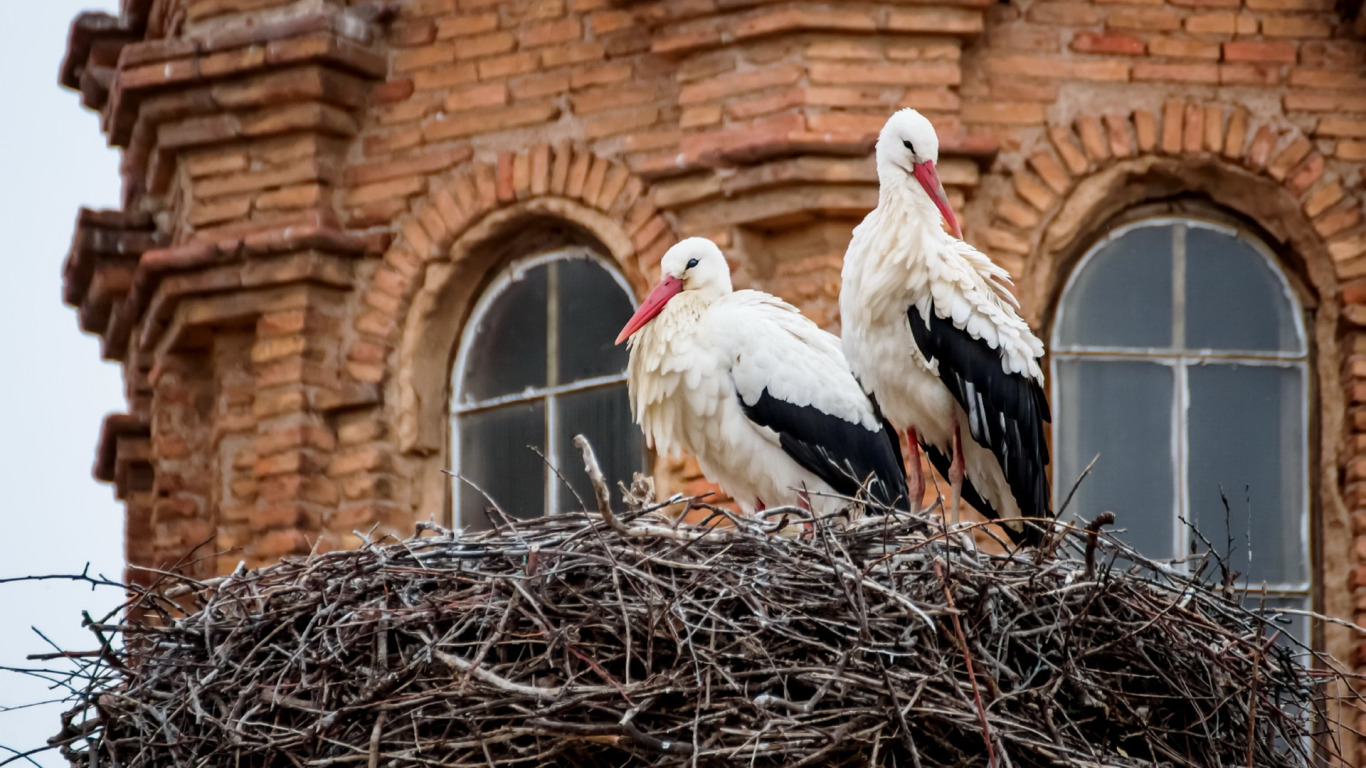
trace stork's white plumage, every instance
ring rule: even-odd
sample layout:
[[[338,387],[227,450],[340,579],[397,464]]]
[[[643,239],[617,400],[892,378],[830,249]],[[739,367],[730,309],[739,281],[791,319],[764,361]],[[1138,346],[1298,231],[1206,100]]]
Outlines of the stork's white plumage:
[[[880,188],[878,205],[855,230],[844,260],[840,301],[845,352],[862,385],[876,398],[890,422],[926,450],[933,464],[951,480],[955,513],[959,495],[986,515],[1003,519],[1051,517],[1044,426],[1050,419],[1039,362],[1045,348],[1018,314],[1007,272],[958,237],[961,233],[936,172],[939,143],[931,123],[913,109],[902,109],[890,118],[877,139],[876,156]],[[1015,521],[1006,528],[1017,541],[1036,541],[1040,530]],[[912,460],[911,496],[924,487]],[[955,234],[944,232],[940,215]]]
[[[662,259],[662,279],[624,328],[616,342],[630,338],[628,377],[633,414],[649,445],[665,456],[685,449],[695,455],[704,474],[725,489],[748,515],[772,505],[803,505],[819,516],[836,513],[845,503],[830,495],[854,496],[862,490],[876,503],[907,508],[907,494],[898,441],[851,373],[837,340],[780,298],[754,290],[733,291],[728,264],[716,244],[704,238],[689,238],[673,246]]]

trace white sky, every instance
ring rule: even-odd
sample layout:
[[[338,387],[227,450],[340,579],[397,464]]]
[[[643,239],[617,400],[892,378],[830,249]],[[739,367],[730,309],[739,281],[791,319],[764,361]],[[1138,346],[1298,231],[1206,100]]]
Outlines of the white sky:
[[[78,94],[59,88],[57,78],[70,20],[86,7],[114,11],[116,0],[41,0],[6,3],[7,22],[0,26],[0,68],[7,87],[0,111],[0,235],[5,253],[0,261],[0,463],[0,576],[80,572],[88,561],[93,572],[121,578],[123,513],[109,486],[95,482],[90,475],[102,415],[124,408],[119,367],[100,361],[98,339],[80,333],[74,311],[61,303],[61,269],[79,206],[115,207],[119,197],[118,154],[107,149],[95,114],[80,107]],[[91,591],[73,584],[0,584],[0,666],[26,666],[25,655],[48,649],[29,627],[36,626],[67,649],[92,648],[90,634],[80,626],[82,608],[102,615],[121,598],[114,590]],[[45,684],[0,670],[0,762],[13,755],[7,749],[25,750],[41,745],[58,730],[61,705],[19,710],[2,709],[52,697]],[[54,751],[35,758],[43,766],[66,765]]]

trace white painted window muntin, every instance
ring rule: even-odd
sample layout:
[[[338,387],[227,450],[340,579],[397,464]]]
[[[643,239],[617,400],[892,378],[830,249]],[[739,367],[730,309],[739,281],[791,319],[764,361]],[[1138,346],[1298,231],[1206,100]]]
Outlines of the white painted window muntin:
[[[1051,388],[1055,407],[1054,438],[1055,452],[1062,457],[1066,411],[1073,403],[1063,402],[1059,365],[1072,361],[1103,362],[1125,361],[1150,363],[1167,367],[1174,376],[1170,433],[1171,440],[1173,533],[1172,553],[1180,556],[1190,550],[1190,531],[1177,517],[1190,518],[1189,470],[1189,371],[1194,367],[1211,364],[1276,367],[1298,371],[1301,395],[1297,462],[1303,464],[1299,492],[1301,508],[1297,528],[1299,549],[1305,556],[1305,580],[1265,584],[1269,596],[1298,597],[1308,604],[1314,576],[1310,561],[1309,503],[1309,361],[1302,305],[1272,253],[1258,236],[1220,223],[1188,216],[1144,218],[1113,230],[1089,249],[1068,277],[1058,307],[1051,348]],[[1210,230],[1238,240],[1259,255],[1280,287],[1283,298],[1291,310],[1288,316],[1294,331],[1295,350],[1246,350],[1182,349],[1186,335],[1181,323],[1185,316],[1185,233],[1178,234],[1178,228]],[[1107,245],[1139,229],[1165,227],[1173,236],[1172,270],[1173,310],[1172,345],[1164,347],[1114,347],[1091,344],[1062,344],[1059,338],[1068,320],[1067,314],[1076,300],[1073,290],[1082,275]],[[1068,473],[1059,473],[1054,482],[1055,504],[1060,504],[1072,486],[1075,476],[1090,458]],[[1230,505],[1237,507],[1239,489],[1224,489],[1230,496]],[[1246,566],[1245,550],[1234,557],[1233,567]],[[1101,510],[1087,510],[1088,515]]]
[[[462,331],[451,375],[450,428],[450,460],[452,471],[458,475],[462,466],[460,420],[464,416],[523,403],[544,403],[544,450],[548,464],[544,469],[543,512],[559,510],[563,484],[555,472],[575,471],[578,456],[557,456],[560,422],[557,401],[566,395],[624,385],[627,377],[624,369],[619,373],[542,386],[529,386],[520,391],[474,400],[466,396],[466,373],[469,369],[471,351],[485,317],[510,286],[534,269],[569,260],[585,260],[601,268],[621,290],[633,310],[637,307],[636,296],[630,285],[615,264],[587,247],[570,247],[556,249],[516,259],[503,268],[481,292]],[[548,290],[546,355],[547,363],[546,380],[557,381],[558,342],[558,314],[554,305],[558,293],[552,285]],[[467,525],[462,508],[462,479],[452,478],[452,518],[457,526]]]

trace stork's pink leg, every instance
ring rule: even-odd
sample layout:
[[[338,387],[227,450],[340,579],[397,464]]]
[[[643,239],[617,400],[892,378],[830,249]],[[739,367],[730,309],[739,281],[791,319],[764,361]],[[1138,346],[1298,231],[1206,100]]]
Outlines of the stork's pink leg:
[[[951,523],[956,526],[960,521],[960,507],[962,483],[965,473],[965,463],[959,427],[955,420],[952,441],[952,451],[953,455],[949,470],[949,479],[951,487]]]
[[[906,433],[909,447],[909,461],[907,479],[909,500],[912,510],[920,510],[926,487],[925,479],[921,464],[921,452],[918,442],[918,435],[916,429],[908,429]]]
[[[810,517],[814,518],[814,515],[809,495],[804,486],[798,493],[798,507],[807,512]],[[811,518],[803,522],[803,529],[808,534],[814,531],[814,522]]]
[[[766,506],[762,499],[756,497],[756,501],[755,512],[761,512],[765,510]]]

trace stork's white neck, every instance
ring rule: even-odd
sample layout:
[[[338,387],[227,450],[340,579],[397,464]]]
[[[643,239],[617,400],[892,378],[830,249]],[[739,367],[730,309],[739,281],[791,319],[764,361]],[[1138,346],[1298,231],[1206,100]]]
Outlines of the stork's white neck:
[[[916,237],[917,242],[931,242],[944,235],[942,216],[933,201],[916,179],[899,167],[888,169],[880,169],[879,210],[889,213],[893,211],[897,213],[897,226],[905,233]]]

